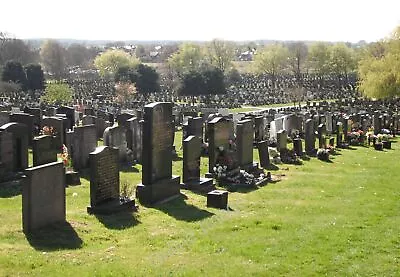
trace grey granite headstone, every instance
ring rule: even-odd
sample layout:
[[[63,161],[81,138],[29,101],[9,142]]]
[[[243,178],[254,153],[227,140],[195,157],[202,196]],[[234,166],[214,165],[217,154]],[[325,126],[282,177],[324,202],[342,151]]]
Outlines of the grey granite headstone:
[[[172,115],[172,103],[168,102],[159,102],[146,105],[144,109],[143,136],[142,167],[142,184],[139,184],[136,191],[137,196],[142,203],[151,204],[179,195],[180,191],[180,176],[172,176],[172,157],[173,135],[174,125]]]
[[[25,175],[27,176],[23,184],[22,197],[22,205],[23,229],[24,233],[29,233],[51,224],[66,222],[66,207],[65,184],[65,171],[62,162],[55,162],[47,164],[30,168],[25,170]]]
[[[192,190],[203,192],[209,192],[215,188],[213,184],[213,179],[200,177],[200,170],[201,148],[202,142],[200,138],[196,136],[191,135],[184,140],[183,143],[183,187]]]
[[[253,135],[254,129],[251,120],[243,120],[238,122],[237,126],[236,143],[237,151],[239,166],[246,166],[253,165]]]
[[[135,209],[135,202],[129,198],[122,199],[120,196],[120,182],[118,162],[118,149],[106,146],[101,146],[96,148],[96,150],[90,153],[90,205],[87,209],[88,213],[99,213],[108,214],[127,209]]]
[[[312,119],[307,119],[305,123],[305,150],[308,155],[310,155],[314,154],[315,150],[315,137],[314,124],[314,120]]]
[[[33,140],[32,150],[33,154],[33,166],[37,166],[57,161],[57,153],[59,153],[58,148],[54,147],[54,138],[50,136],[46,135],[42,135],[42,136],[35,137]]]

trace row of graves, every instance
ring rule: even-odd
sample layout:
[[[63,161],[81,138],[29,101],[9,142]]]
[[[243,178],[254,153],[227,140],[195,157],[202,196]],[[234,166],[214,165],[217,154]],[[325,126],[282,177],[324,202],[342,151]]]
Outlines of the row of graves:
[[[267,170],[274,169],[274,163],[299,163],[308,156],[316,156],[323,160],[329,160],[329,156],[336,148],[344,148],[350,145],[373,145],[378,150],[390,147],[390,138],[399,132],[398,103],[349,101],[328,102],[295,108],[270,109],[252,113],[230,114],[225,109],[215,113],[211,111],[189,111],[177,114],[170,102],[153,103],[145,106],[143,111],[125,112],[117,116],[89,108],[80,113],[69,107],[50,108],[46,110],[27,108],[22,111],[4,111],[0,113],[0,177],[2,182],[20,178],[22,186],[23,231],[27,233],[50,224],[66,221],[65,189],[67,184],[80,184],[79,171],[89,170],[90,182],[90,204],[87,209],[88,213],[108,214],[126,210],[134,211],[138,208],[134,199],[120,193],[119,171],[122,165],[131,162],[142,164],[142,183],[136,186],[136,198],[144,205],[154,205],[179,197],[181,189],[193,190],[207,195],[207,206],[227,209],[228,203],[228,191],[216,190],[215,183],[232,191],[242,187],[257,188],[275,180]],[[182,121],[183,135],[183,178],[172,175],[175,131]],[[201,155],[208,155],[208,172],[205,177],[200,176]],[[258,148],[260,164],[253,162],[253,148]],[[28,148],[33,152],[33,167],[28,167]],[[98,146],[98,139],[103,139],[103,146]]]

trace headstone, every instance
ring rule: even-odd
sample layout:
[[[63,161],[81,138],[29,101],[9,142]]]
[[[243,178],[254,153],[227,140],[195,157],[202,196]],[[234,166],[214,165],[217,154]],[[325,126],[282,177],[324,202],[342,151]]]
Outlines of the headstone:
[[[54,162],[47,164],[30,168],[25,170],[26,179],[23,184],[22,197],[22,205],[23,229],[24,233],[30,233],[38,229],[52,224],[66,222],[66,208],[65,185],[65,172],[62,162]]]
[[[253,133],[254,129],[251,120],[244,120],[238,122],[237,129],[236,143],[237,151],[239,165],[240,167],[253,166]]]
[[[216,117],[208,123],[207,127],[209,144],[208,150],[209,158],[209,172],[212,172],[217,160],[218,150],[221,148],[225,150],[228,150],[230,146],[229,144],[230,134],[231,123],[226,119],[222,117]]]
[[[280,152],[287,150],[287,132],[284,130],[279,130],[277,134],[277,150]]]
[[[94,125],[88,125],[84,126],[74,126],[74,133],[72,147],[72,157],[74,168],[78,170],[86,168],[89,166],[89,154],[95,150],[97,146],[97,142],[96,129]]]
[[[8,175],[13,171],[14,159],[13,138],[13,134],[5,131],[0,131],[0,182],[6,179],[7,175]]]
[[[200,170],[201,148],[202,142],[200,138],[196,136],[191,135],[183,141],[183,187],[192,190],[203,192],[209,192],[215,188],[213,184],[213,179],[200,177]]]
[[[7,132],[12,134],[12,163],[11,170],[14,172],[19,172],[25,170],[28,166],[28,129],[26,125],[19,123],[11,122],[0,127],[0,132]]]
[[[10,122],[10,113],[6,111],[1,111],[0,114],[0,126],[2,126]]]
[[[337,132],[336,136],[337,134],[336,143],[337,147],[342,147],[343,137],[343,123],[341,122],[337,122]]]
[[[314,154],[315,150],[315,138],[314,125],[314,121],[311,119],[307,119],[305,123],[305,149],[307,154],[310,155]]]
[[[301,138],[294,138],[293,141],[293,149],[297,156],[302,156],[303,154],[302,142]]]
[[[121,126],[112,126],[114,127],[109,127],[105,129],[103,137],[103,141],[104,145],[117,148],[119,152],[119,161],[122,162],[126,162],[127,160],[127,144],[125,128]]]
[[[53,144],[56,150],[57,149],[59,153],[60,152],[65,141],[65,134],[66,132],[64,126],[65,121],[63,119],[56,117],[44,117],[42,120],[42,127],[43,129],[46,125],[48,128],[53,128],[55,134]]]
[[[50,136],[46,135],[42,135],[42,136],[35,137],[33,140],[32,150],[33,154],[33,166],[37,166],[57,161],[57,153],[61,151],[59,151],[55,150],[58,149],[54,147],[54,138]]]
[[[135,209],[135,201],[130,199],[129,197],[125,198],[120,198],[120,181],[118,163],[118,149],[106,146],[101,146],[96,148],[96,150],[90,153],[90,205],[87,209],[88,213],[109,214],[120,211],[130,209]]]
[[[82,125],[89,125],[96,124],[96,119],[98,118],[92,115],[84,115],[82,119]]]
[[[257,143],[258,150],[260,163],[260,166],[265,169],[269,167],[270,165],[269,153],[268,146],[268,142],[266,141],[262,141]]]
[[[174,125],[172,117],[172,103],[166,102],[148,104],[144,108],[143,137],[142,166],[142,184],[139,184],[136,192],[141,203],[151,204],[177,196],[180,192],[180,176],[172,176],[172,157],[173,135]]]
[[[318,125],[318,134],[319,148],[326,148],[326,125],[322,123]]]
[[[10,119],[11,122],[15,122],[25,124],[27,127],[28,144],[32,146],[32,142],[34,130],[34,121],[35,117],[32,115],[24,113],[13,113],[15,114],[11,114]]]
[[[64,114],[65,114],[68,119],[68,122],[66,126],[64,126],[68,129],[72,130],[75,123],[76,122],[75,117],[75,109],[71,107],[61,106],[63,107],[61,107],[57,109],[57,113]]]

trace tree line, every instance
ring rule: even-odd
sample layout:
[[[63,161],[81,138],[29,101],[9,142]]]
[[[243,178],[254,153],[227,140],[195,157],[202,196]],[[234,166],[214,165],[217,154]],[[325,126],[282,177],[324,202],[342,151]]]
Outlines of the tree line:
[[[251,68],[254,73],[268,75],[273,83],[281,74],[290,74],[300,83],[304,74],[313,74],[322,80],[326,76],[333,76],[339,79],[347,79],[350,74],[358,74],[361,91],[368,97],[390,97],[399,95],[399,26],[392,34],[377,42],[354,47],[350,44],[321,42],[308,43],[302,42],[270,43],[266,45],[249,44],[245,47],[252,56]],[[45,74],[51,79],[59,80],[68,76],[72,67],[96,70],[100,76],[114,80],[118,83],[134,83],[136,93],[158,92],[160,78],[157,71],[143,63],[144,47],[139,45],[131,52],[124,48],[116,49],[122,45],[109,46],[109,50],[74,43],[66,47],[54,40],[46,40],[39,49],[34,49],[25,41],[11,37],[4,33],[0,33],[0,63],[2,80],[20,85],[23,90],[38,89],[43,88],[42,66]],[[169,46],[165,64],[168,70],[166,78],[172,87],[180,94],[189,95],[225,93],[228,81],[240,77],[233,63],[243,49],[243,45],[217,39],[207,43],[184,43],[175,48]]]

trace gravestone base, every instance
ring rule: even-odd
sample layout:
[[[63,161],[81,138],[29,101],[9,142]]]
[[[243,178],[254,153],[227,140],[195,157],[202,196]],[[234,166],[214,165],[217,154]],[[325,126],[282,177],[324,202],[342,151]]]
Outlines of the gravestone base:
[[[137,211],[137,207],[135,204],[135,200],[133,199],[114,199],[97,205],[93,207],[92,206],[88,206],[86,211],[90,214],[101,214],[105,215],[112,214],[124,211]]]
[[[205,172],[205,177],[208,178],[213,178],[214,174],[211,172],[207,172],[206,174]]]
[[[211,178],[201,178],[198,180],[191,180],[185,183],[181,184],[181,187],[184,189],[207,193],[215,189],[215,185],[213,183],[213,179]]]
[[[161,201],[171,197],[175,195],[180,195],[180,176],[173,176],[169,179],[163,179],[156,182],[150,185],[146,186],[142,184],[139,184],[136,189],[136,196],[142,204],[154,204]]]
[[[239,167],[247,172],[251,173],[252,172],[259,171],[259,168],[258,163],[254,162],[249,164],[243,165],[242,165]]]
[[[74,171],[67,171],[66,174],[66,185],[68,186],[73,185],[79,185],[81,184],[80,179],[79,173]]]
[[[213,190],[207,194],[207,207],[211,207],[221,209],[227,209],[228,207],[228,193],[227,191],[217,190]]]

